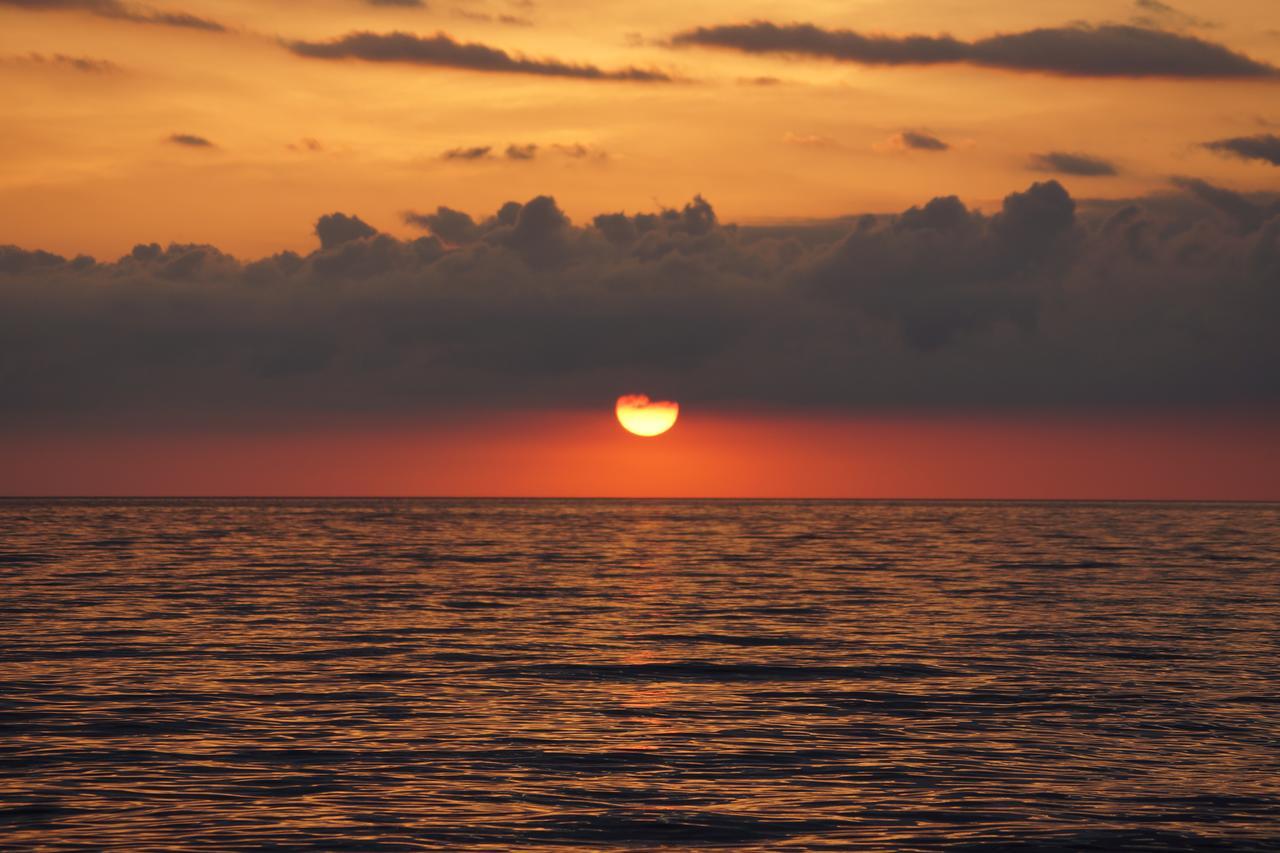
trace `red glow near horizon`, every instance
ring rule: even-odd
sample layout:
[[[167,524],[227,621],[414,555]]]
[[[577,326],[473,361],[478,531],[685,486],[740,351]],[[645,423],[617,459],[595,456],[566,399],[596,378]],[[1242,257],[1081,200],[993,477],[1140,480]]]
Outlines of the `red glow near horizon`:
[[[0,445],[0,493],[9,495],[374,496],[928,498],[1280,500],[1280,416],[1109,417],[889,417],[744,415],[703,412],[657,442],[638,441],[620,430],[608,412],[507,412],[429,422],[298,430],[56,433],[8,433]]]

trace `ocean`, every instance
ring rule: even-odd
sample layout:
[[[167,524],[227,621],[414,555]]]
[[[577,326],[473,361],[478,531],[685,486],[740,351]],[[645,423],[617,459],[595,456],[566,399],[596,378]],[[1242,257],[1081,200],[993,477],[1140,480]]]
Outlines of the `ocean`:
[[[495,500],[0,500],[0,848],[279,850],[638,849],[1114,850],[1280,849],[1280,505],[1223,504]]]

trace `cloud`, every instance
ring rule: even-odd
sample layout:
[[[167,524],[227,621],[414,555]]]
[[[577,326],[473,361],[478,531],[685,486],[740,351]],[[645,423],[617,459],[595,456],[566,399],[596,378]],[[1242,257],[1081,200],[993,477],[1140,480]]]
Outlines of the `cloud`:
[[[568,240],[570,233],[570,221],[550,196],[539,196],[522,205],[510,230],[499,238],[500,242],[513,249],[532,267],[554,266],[563,261],[568,252]]]
[[[566,144],[562,143],[556,143],[550,146],[557,153],[568,158],[578,160],[585,160],[606,161],[610,158],[608,152],[587,144],[579,143]]]
[[[916,150],[939,151],[944,151],[950,148],[947,143],[928,133],[911,131],[904,131],[900,135],[903,144],[908,148]]]
[[[422,0],[362,0],[367,5],[381,7],[416,8],[422,9],[427,7],[427,3]]]
[[[1102,409],[1267,407],[1280,404],[1280,338],[1273,329],[1280,305],[1280,201],[1183,179],[1177,192],[1114,202],[1079,202],[1053,180],[1010,193],[996,212],[986,214],[944,194],[894,215],[864,215],[818,224],[750,227],[722,224],[710,202],[698,197],[682,207],[637,213],[609,212],[575,225],[549,196],[509,203],[484,217],[441,206],[406,218],[432,235],[400,241],[347,212],[317,220],[318,249],[242,262],[208,245],[143,243],[119,260],[101,263],[13,247],[0,248],[0,393],[9,423],[214,422],[221,418],[307,420],[354,412],[380,417],[480,406],[606,406],[619,393],[636,387],[701,407],[723,404],[852,410]]]
[[[1215,43],[1191,36],[1152,28],[1113,24],[1039,28],[966,41],[947,35],[869,35],[850,30],[832,30],[809,24],[778,24],[758,20],[751,23],[700,27],[677,34],[671,40],[672,45],[716,47],[748,53],[822,58],[868,65],[928,65],[961,63],[1005,70],[1087,77],[1244,78],[1276,78],[1280,70]]]
[[[632,67],[614,70],[604,70],[591,64],[574,64],[555,59],[533,59],[478,43],[457,41],[443,31],[426,37],[403,32],[380,34],[365,31],[351,33],[327,42],[292,41],[285,45],[298,56],[322,59],[356,59],[373,62],[390,62],[432,67],[454,68],[485,72],[526,74],[603,81],[670,82],[671,78],[663,72]]]
[[[533,22],[527,18],[506,14],[496,15],[465,9],[454,9],[453,14],[457,17],[488,23],[497,23],[515,26],[532,26]]]
[[[461,147],[448,150],[443,153],[442,158],[450,160],[479,160],[488,158],[492,150],[492,146],[474,146],[470,147]]]
[[[558,155],[572,159],[591,159],[603,161],[608,159],[607,153],[591,146],[580,143],[567,144],[555,143],[545,147]],[[466,161],[492,160],[497,146],[492,145],[452,148],[441,155],[444,159]],[[537,158],[542,148],[538,143],[509,143],[502,151],[502,155],[507,161],[528,162]]]
[[[424,229],[450,244],[457,245],[465,244],[478,238],[481,232],[469,214],[440,205],[434,214],[422,214],[411,211],[406,212],[402,217],[407,224]]]
[[[315,225],[315,232],[321,243],[322,249],[331,249],[346,243],[375,236],[378,232],[358,217],[339,213],[320,216]]]
[[[64,10],[79,11],[105,18],[115,19],[144,24],[152,24],[216,32],[225,32],[227,28],[216,21],[183,12],[169,12],[155,9],[149,6],[125,3],[120,0],[0,0],[0,5],[35,11],[49,11]]]
[[[1133,23],[1140,26],[1149,27],[1158,27],[1162,25],[1167,25],[1177,27],[1200,28],[1212,29],[1217,27],[1217,23],[1190,15],[1160,0],[1135,0],[1134,6],[1140,11],[1133,19]]]
[[[1221,154],[1229,155],[1244,159],[1258,160],[1280,167],[1280,136],[1272,134],[1260,134],[1252,136],[1228,138],[1205,143],[1203,147]]]
[[[107,60],[61,54],[55,54],[47,55],[35,52],[22,56],[13,57],[3,62],[26,65],[58,67],[89,74],[113,74],[122,71],[121,67],[115,63]]]
[[[921,131],[904,131],[894,135],[883,141],[872,146],[874,150],[884,153],[909,151],[913,150],[935,152],[949,151],[951,145],[929,133]]]
[[[1116,166],[1107,160],[1085,154],[1061,152],[1056,151],[1033,155],[1031,162],[1031,169],[1038,171],[1085,177],[1113,176],[1117,174]]]
[[[196,135],[184,133],[174,133],[166,140],[170,143],[181,146],[199,148],[212,148],[216,147],[211,141],[204,137]]]
[[[299,152],[319,153],[324,151],[325,147],[323,143],[317,139],[310,137],[304,137],[296,143],[291,143],[286,146],[288,150]]]
[[[1201,179],[1185,177],[1175,177],[1171,182],[1176,186],[1187,191],[1233,222],[1244,232],[1251,232],[1280,215],[1280,202],[1272,201],[1268,204],[1260,203],[1232,190],[1215,186]]]
[[[838,147],[839,143],[834,139],[825,135],[788,132],[783,135],[783,142],[790,145],[814,148]]]

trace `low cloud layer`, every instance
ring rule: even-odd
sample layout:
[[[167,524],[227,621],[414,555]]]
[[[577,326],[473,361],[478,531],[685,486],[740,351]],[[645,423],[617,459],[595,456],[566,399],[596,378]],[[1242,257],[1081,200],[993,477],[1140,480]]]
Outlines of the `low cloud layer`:
[[[1280,137],[1273,134],[1261,134],[1252,136],[1228,138],[1205,143],[1204,147],[1217,153],[1233,156],[1244,159],[1261,161],[1280,167]]]
[[[533,59],[475,42],[459,42],[442,31],[428,37],[402,32],[382,34],[364,31],[356,32],[325,42],[289,41],[286,46],[297,55],[311,58],[336,60],[345,59],[463,69],[486,72],[526,74],[603,81],[668,82],[672,79],[662,71],[632,67],[607,71],[591,64],[575,64],[556,59]]]
[[[966,41],[949,36],[867,34],[845,29],[828,29],[810,24],[779,24],[759,20],[748,23],[699,27],[673,36],[673,45],[714,47],[756,54],[776,54],[887,66],[954,64],[959,63],[1006,70],[1086,77],[1247,78],[1280,78],[1280,69],[1196,36],[1145,27],[1113,24],[1046,27]]]
[[[126,3],[119,0],[0,0],[0,6],[14,7],[34,11],[54,11],[63,10],[80,11],[100,17],[145,24],[151,24],[216,32],[226,32],[226,27],[216,21],[180,11],[167,11],[140,4]]]
[[[953,196],[941,196],[894,215],[867,215],[828,223],[747,228],[725,225],[702,197],[678,209],[597,215],[591,223],[571,223],[550,196],[509,203],[485,217],[445,207],[404,217],[425,236],[399,240],[353,213],[330,213],[315,222],[319,249],[243,262],[211,246],[142,244],[120,260],[104,263],[9,247],[0,249],[0,391],[10,423],[150,422],[397,415],[480,406],[604,406],[620,392],[643,391],[697,408],[724,404],[876,410],[906,407],[968,411],[985,408],[1256,407],[1280,405],[1280,338],[1274,327],[1280,304],[1280,202],[1184,178],[1175,191],[1130,202],[1080,203],[1052,180],[1010,194],[995,214],[980,213]]]

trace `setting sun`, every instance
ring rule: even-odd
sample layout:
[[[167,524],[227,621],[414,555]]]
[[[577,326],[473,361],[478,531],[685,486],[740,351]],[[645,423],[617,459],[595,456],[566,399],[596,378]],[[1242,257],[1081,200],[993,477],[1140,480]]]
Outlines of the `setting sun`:
[[[633,434],[644,437],[654,437],[665,433],[673,427],[678,417],[679,411],[678,403],[667,401],[651,401],[646,395],[623,395],[616,402],[616,414],[619,422],[625,429]]]

